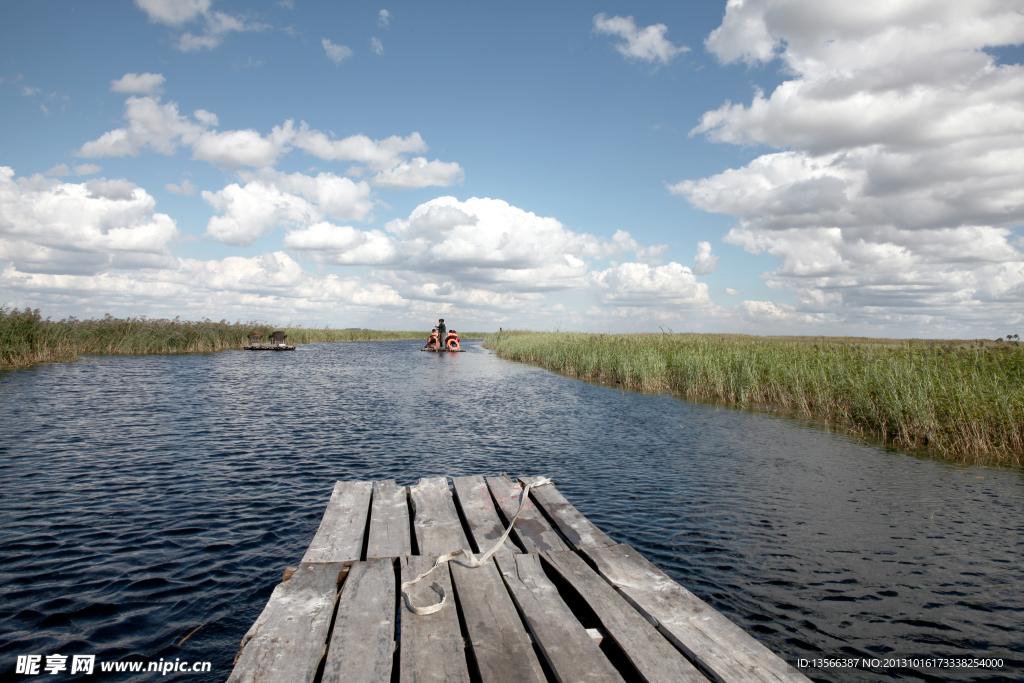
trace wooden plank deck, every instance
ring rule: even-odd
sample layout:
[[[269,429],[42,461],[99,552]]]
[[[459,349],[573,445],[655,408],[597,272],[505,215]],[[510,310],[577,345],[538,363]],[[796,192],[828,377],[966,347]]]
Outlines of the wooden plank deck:
[[[506,477],[463,476],[425,478],[407,488],[390,481],[336,483],[322,521],[297,569],[288,571],[242,642],[229,683],[339,683],[347,681],[530,683],[590,681],[803,683],[810,681],[744,631],[674,581],[628,546],[618,544],[589,521],[550,484],[540,484],[541,478],[522,478],[533,487],[510,537],[483,565],[461,556],[439,566],[402,595],[401,584],[431,569],[438,556],[462,549],[479,557],[494,546],[520,508],[522,485]],[[422,609],[440,602],[445,604],[432,614]]]

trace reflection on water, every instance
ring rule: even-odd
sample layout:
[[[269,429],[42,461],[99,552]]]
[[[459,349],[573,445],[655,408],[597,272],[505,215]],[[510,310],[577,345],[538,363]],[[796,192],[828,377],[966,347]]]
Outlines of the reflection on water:
[[[103,357],[0,374],[0,491],[0,676],[12,676],[16,654],[97,654],[99,661],[131,655],[213,661],[213,672],[190,681],[226,679],[239,641],[264,605],[285,566],[295,564],[315,532],[335,479],[391,478],[409,485],[422,475],[496,473],[550,475],[567,497],[612,537],[630,544],[788,660],[855,657],[999,657],[1002,670],[946,669],[808,670],[819,680],[1021,680],[1024,597],[1024,483],[1020,471],[960,467],[889,452],[791,420],[595,386],[498,359],[472,341],[463,354],[420,354],[421,341],[304,345],[294,352],[161,357]]]

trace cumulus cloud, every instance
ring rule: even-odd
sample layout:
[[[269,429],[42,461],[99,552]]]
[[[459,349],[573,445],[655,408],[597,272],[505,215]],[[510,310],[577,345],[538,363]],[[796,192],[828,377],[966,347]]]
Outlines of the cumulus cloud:
[[[111,92],[152,95],[160,92],[165,81],[165,77],[161,74],[155,74],[146,72],[141,74],[133,73],[126,73],[122,78],[111,81]]]
[[[198,135],[192,143],[193,159],[203,160],[221,168],[236,168],[240,166],[247,166],[259,168],[275,164],[280,156],[291,150],[289,144],[294,138],[293,122],[289,119],[283,126],[275,126],[270,134],[264,137],[254,130],[209,131]]]
[[[378,55],[384,55],[384,49],[381,41],[375,37],[371,37],[371,52]]]
[[[378,24],[380,27],[387,28],[389,27],[390,21],[393,15],[386,9],[382,9],[379,13],[378,18]]]
[[[690,50],[685,46],[676,46],[664,37],[668,30],[666,24],[656,24],[641,28],[637,27],[632,16],[625,17],[617,16],[609,18],[606,14],[600,13],[593,18],[594,33],[617,36],[625,41],[615,45],[616,50],[630,60],[638,60],[668,64],[675,56]]]
[[[194,144],[215,118],[211,119],[209,113],[201,110],[195,113],[196,122],[180,115],[176,103],[172,102],[161,104],[160,97],[129,97],[124,108],[128,126],[107,132],[98,139],[86,143],[76,152],[76,156],[94,158],[99,157],[135,155],[146,149],[169,155],[174,153],[180,144]]]
[[[456,183],[461,183],[464,179],[464,171],[457,162],[428,161],[423,157],[416,157],[407,162],[401,163],[394,167],[377,173],[370,181],[374,186],[396,189],[412,189],[430,186],[449,186]]]
[[[711,305],[706,283],[699,283],[690,268],[672,262],[655,268],[645,263],[622,263],[592,275],[599,289],[603,303],[619,306],[691,306],[706,307]]]
[[[185,196],[194,196],[198,188],[186,178],[180,185],[169,183],[165,185],[165,189],[169,192]]]
[[[322,38],[322,45],[325,50],[327,57],[337,65],[349,58],[353,55],[353,51],[348,46],[336,44],[327,38]]]
[[[364,231],[348,226],[338,226],[323,221],[303,229],[290,231],[284,238],[284,247],[305,253],[313,262],[340,265],[383,265],[395,263],[399,260],[398,243],[394,238],[379,230]]]
[[[63,176],[70,175],[71,172],[66,164],[62,163],[54,166],[45,172],[45,175],[50,176]]]
[[[190,22],[207,13],[210,8],[211,0],[136,0],[136,5],[147,13],[151,22],[164,24],[172,26],[178,26]]]
[[[87,163],[74,166],[74,170],[77,175],[90,175],[95,174],[101,171],[101,167],[95,164]]]
[[[329,161],[353,161],[365,164],[371,169],[377,171],[389,169],[402,162],[405,154],[428,151],[428,147],[418,132],[414,132],[409,137],[391,136],[383,140],[373,140],[363,135],[355,135],[339,140],[332,140],[325,133],[315,130],[310,130],[304,122],[295,136],[295,146],[321,159]]]
[[[1019,312],[1024,301],[1024,258],[1012,230],[1024,223],[1024,66],[996,63],[985,47],[1024,43],[1024,16],[1018,3],[939,0],[915,3],[853,4],[829,0],[732,0],[721,26],[708,37],[706,47],[725,63],[761,64],[779,58],[790,77],[769,94],[756,91],[749,105],[728,103],[705,114],[691,133],[734,144],[765,144],[784,150],[760,156],[743,167],[669,187],[701,209],[734,215],[739,221],[724,239],[754,253],[769,252],[781,262],[770,283],[795,291],[800,301],[796,314],[835,315],[850,322],[881,325],[930,322],[945,324],[944,334],[969,334],[977,325]]]
[[[250,246],[260,237],[270,232],[277,226],[309,226],[320,221],[324,216],[342,220],[351,219],[362,220],[373,207],[370,187],[364,182],[355,183],[350,179],[323,172],[314,177],[298,173],[288,174],[266,171],[243,185],[234,182],[217,192],[204,191],[201,196],[220,214],[209,219],[206,233],[211,239],[236,246]]]
[[[284,155],[297,148],[326,161],[348,161],[365,165],[351,168],[348,174],[358,176],[369,170],[375,172],[370,182],[375,186],[396,189],[412,189],[430,186],[446,186],[463,181],[464,171],[458,163],[416,157],[408,159],[409,154],[428,151],[428,146],[417,131],[406,137],[392,136],[382,140],[374,140],[364,135],[355,135],[338,140],[301,122],[298,128],[289,119],[265,136],[253,129],[217,131],[218,116],[206,110],[195,110],[191,118],[181,115],[175,102],[162,103],[158,96],[133,97],[126,100],[125,111],[126,126],[109,131],[97,139],[84,144],[75,154],[81,157],[98,157],[136,155],[146,149],[170,155],[183,146],[191,148],[193,159],[206,161],[220,168],[230,169],[271,167]]]
[[[64,273],[95,274],[107,268],[136,268],[159,267],[170,259],[167,244],[179,234],[176,224],[169,216],[154,212],[156,201],[142,189],[123,179],[95,179],[82,184],[66,183],[38,176],[16,179],[12,168],[0,166],[0,262],[13,263],[13,267],[24,273]]]
[[[715,270],[718,266],[718,257],[712,253],[712,248],[709,241],[698,242],[698,246],[695,258],[694,272],[700,275],[707,274]]]
[[[724,289],[726,295],[732,296],[736,296],[741,294],[742,292],[733,288],[728,288],[728,287]]]
[[[196,51],[215,48],[223,42],[225,35],[231,32],[262,31],[271,28],[268,24],[254,22],[242,17],[214,11],[210,12],[211,0],[136,0],[136,5],[148,14],[150,22],[163,24],[177,28],[201,19],[203,23],[202,30],[198,35],[186,30],[178,39],[176,48],[184,52]],[[152,92],[123,90],[121,92]]]

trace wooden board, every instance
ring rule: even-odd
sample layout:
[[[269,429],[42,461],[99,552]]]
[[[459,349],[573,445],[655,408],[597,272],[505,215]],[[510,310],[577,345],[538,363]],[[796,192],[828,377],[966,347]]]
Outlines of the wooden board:
[[[400,599],[401,623],[401,636],[399,656],[399,683],[429,683],[433,682],[470,683],[464,643],[460,628],[457,608],[447,563],[408,590],[410,597],[416,605],[421,607],[437,603],[440,599],[438,589],[448,596],[446,606],[432,615],[418,615],[409,609],[406,600]],[[402,581],[407,581],[430,569],[436,557],[431,556],[407,556],[400,558]]]
[[[555,587],[545,576],[537,554],[521,554],[510,558],[497,560],[504,582],[529,628],[530,632],[557,679],[562,682],[577,681],[622,683],[623,679],[580,623],[561,599]]]
[[[529,553],[566,550],[571,549],[558,535],[531,500],[526,500],[523,510],[515,524],[513,534],[520,545]],[[519,509],[522,487],[503,476],[486,478],[488,486],[506,519],[510,522]]]
[[[343,563],[303,563],[289,580],[278,585],[274,590],[264,610],[243,638],[234,668],[228,680],[233,683],[310,683],[314,678],[324,653],[337,593],[338,578],[345,568]]]
[[[396,557],[411,554],[411,537],[410,518],[405,487],[398,487],[393,480],[373,482],[368,544],[366,558]]]
[[[566,539],[577,549],[588,547],[608,547],[617,543],[582,515],[551,483],[531,488],[530,496],[543,510]],[[522,481],[530,485],[542,477],[522,477]]]
[[[445,477],[437,478],[421,478],[416,486],[410,487],[409,494],[413,509],[413,526],[416,536],[419,554],[439,556],[461,548],[472,550],[464,531]]]
[[[497,567],[492,560],[475,568],[455,560],[450,563],[451,571],[468,636],[482,681],[489,683],[546,683],[546,679],[527,632],[505,587]]]
[[[347,577],[339,599],[335,623],[328,648],[322,683],[346,683],[352,681],[390,681],[395,645],[396,588],[394,567],[391,558],[354,563]]]
[[[678,648],[707,675],[717,681],[730,682],[776,683],[780,681],[807,683],[808,679],[736,625],[667,576],[628,545],[621,544],[606,548],[590,548],[583,551],[595,564],[598,572],[659,629]]]
[[[637,611],[574,552],[546,552],[541,557],[578,592],[601,621],[605,632],[616,642],[646,683],[707,682],[706,678]]]
[[[474,544],[474,550],[478,553],[487,552],[504,533],[504,526],[496,511],[493,499],[482,476],[468,476],[464,477],[453,477],[454,490],[468,527],[470,539]],[[501,549],[496,552],[494,557],[506,557],[522,552],[510,540],[506,540]]]
[[[335,484],[334,490],[315,537],[303,557],[301,562],[339,562],[360,560],[371,495],[371,482],[339,482]]]

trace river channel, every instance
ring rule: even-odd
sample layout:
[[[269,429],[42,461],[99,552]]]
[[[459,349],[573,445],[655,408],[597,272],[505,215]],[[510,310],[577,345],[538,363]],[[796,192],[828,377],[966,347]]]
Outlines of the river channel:
[[[210,673],[166,676],[197,683],[227,679],[239,641],[264,606],[284,567],[295,564],[312,538],[336,480],[390,478],[411,485],[421,476],[474,474],[549,475],[569,500],[614,539],[626,542],[787,660],[998,659],[1003,666],[982,669],[897,666],[852,669],[806,666],[801,671],[821,681],[1021,681],[1024,673],[1024,471],[954,465],[882,449],[792,418],[692,403],[571,380],[531,366],[503,361],[473,341],[462,355],[419,353],[420,341],[304,345],[288,353],[229,352],[186,356],[95,357],[0,374],[0,680],[31,680],[14,672],[17,655],[94,654],[98,661],[137,658],[212,662]],[[92,676],[42,675],[39,680],[151,681],[154,674],[98,673]]]

